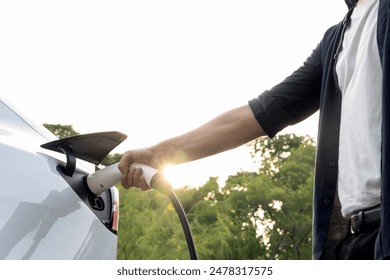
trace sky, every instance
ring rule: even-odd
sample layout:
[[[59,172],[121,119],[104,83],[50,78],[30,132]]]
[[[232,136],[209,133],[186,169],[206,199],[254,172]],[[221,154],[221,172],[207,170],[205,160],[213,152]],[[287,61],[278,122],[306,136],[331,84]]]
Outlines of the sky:
[[[60,1],[48,0],[22,1],[0,1],[0,96],[15,106],[36,123],[72,125],[75,130],[81,133],[87,133],[116,130],[128,134],[128,139],[113,151],[121,153],[127,150],[146,147],[194,128],[230,109],[242,105],[279,82],[301,65],[320,41],[324,32],[331,26],[341,21],[347,10],[343,0],[281,0],[277,1],[253,0],[146,0],[130,1],[74,0]],[[250,156],[248,147],[245,146],[211,157],[175,167],[167,175],[174,187],[203,185],[210,176],[220,177],[221,181],[241,170],[252,171],[259,168]],[[317,115],[302,123],[286,129],[283,133],[317,136]]]

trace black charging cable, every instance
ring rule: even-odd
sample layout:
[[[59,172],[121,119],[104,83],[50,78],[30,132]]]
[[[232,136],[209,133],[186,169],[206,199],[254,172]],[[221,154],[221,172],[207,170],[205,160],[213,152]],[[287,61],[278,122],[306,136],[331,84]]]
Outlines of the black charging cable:
[[[172,187],[160,174],[156,174],[156,178],[159,183],[153,184],[153,189],[154,189],[168,196],[176,211],[179,217],[185,236],[189,253],[191,260],[198,260],[197,252],[193,238],[192,232],[186,215],[184,210],[179,200],[172,189]]]
[[[173,191],[172,190],[167,194],[173,205],[179,217],[185,236],[191,260],[197,260],[198,258],[190,226],[184,210],[179,200]]]

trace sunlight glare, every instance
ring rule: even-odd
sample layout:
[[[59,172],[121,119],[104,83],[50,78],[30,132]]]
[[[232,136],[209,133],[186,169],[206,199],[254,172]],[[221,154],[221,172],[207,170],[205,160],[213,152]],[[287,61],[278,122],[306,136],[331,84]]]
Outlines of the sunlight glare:
[[[167,180],[172,186],[172,188],[176,189],[179,188],[183,187],[184,178],[183,177],[183,173],[178,170],[177,166],[167,165],[163,170],[164,175]]]

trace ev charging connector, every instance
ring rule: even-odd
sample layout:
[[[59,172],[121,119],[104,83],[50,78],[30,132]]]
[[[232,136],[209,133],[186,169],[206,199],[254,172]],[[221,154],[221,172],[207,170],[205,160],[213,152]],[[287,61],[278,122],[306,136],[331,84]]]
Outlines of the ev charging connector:
[[[121,174],[118,168],[118,163],[115,163],[97,171],[86,176],[86,182],[87,186],[93,194],[97,196],[109,189],[113,186],[120,182]],[[142,168],[143,170],[143,175],[145,178],[148,186],[152,188],[152,181],[154,177],[158,172],[157,170],[147,165],[138,163],[133,163],[132,166]]]

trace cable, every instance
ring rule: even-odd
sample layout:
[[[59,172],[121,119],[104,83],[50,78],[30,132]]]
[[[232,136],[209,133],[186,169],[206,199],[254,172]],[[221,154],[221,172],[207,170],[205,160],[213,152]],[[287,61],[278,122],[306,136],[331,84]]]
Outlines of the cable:
[[[162,173],[156,173],[153,177],[153,181],[151,184],[155,190],[159,191],[159,192],[168,196],[176,211],[179,217],[185,236],[191,260],[196,260],[198,259],[196,250],[192,234],[188,220],[184,210],[179,200],[175,194],[170,183],[167,181]]]
[[[167,193],[167,194],[173,205],[178,215],[182,225],[183,230],[185,235],[190,256],[191,260],[198,260],[198,258],[193,238],[189,223],[184,210],[180,202],[174,192],[172,190]]]

